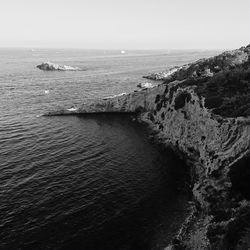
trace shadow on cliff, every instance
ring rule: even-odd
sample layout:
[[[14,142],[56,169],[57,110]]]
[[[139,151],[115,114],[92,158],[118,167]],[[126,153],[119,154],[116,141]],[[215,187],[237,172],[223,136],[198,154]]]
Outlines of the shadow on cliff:
[[[244,157],[244,158],[240,160],[231,167],[231,170],[229,174],[232,184],[232,190],[234,194],[237,198],[241,200],[244,199],[250,200],[250,167],[249,169],[250,163],[250,154],[248,157]]]

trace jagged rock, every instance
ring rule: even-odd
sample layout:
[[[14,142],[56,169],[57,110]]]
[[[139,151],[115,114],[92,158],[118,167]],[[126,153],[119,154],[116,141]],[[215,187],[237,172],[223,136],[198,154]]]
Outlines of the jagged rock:
[[[37,68],[41,69],[39,70],[50,71],[76,71],[81,70],[81,69],[77,67],[73,67],[65,65],[61,65],[49,62],[45,62],[39,65],[37,65]]]
[[[137,113],[139,119],[148,124],[162,143],[175,149],[185,158],[193,173],[193,194],[196,210],[185,227],[178,236],[175,245],[179,242],[181,248],[175,249],[236,249],[249,233],[250,209],[250,192],[249,188],[250,178],[250,56],[250,45],[233,51],[226,52],[212,58],[200,60],[194,63],[180,67],[174,72],[168,76],[164,83],[149,89],[145,89],[125,95],[105,100],[95,100],[86,104],[80,105],[77,109],[77,114],[108,112],[118,113],[127,112]],[[49,112],[50,115],[70,114],[67,110]]]

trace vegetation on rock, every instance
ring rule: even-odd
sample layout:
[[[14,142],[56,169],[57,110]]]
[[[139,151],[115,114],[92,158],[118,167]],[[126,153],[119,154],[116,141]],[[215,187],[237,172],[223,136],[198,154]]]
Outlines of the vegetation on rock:
[[[229,117],[250,116],[250,45],[238,50],[227,52],[212,58],[200,60],[187,66],[181,68],[177,71],[168,79],[164,82],[167,84],[175,80],[183,81],[177,86],[181,87],[190,86],[196,86],[196,91],[199,96],[205,98],[205,105],[208,109],[212,109],[213,113],[225,117]]]

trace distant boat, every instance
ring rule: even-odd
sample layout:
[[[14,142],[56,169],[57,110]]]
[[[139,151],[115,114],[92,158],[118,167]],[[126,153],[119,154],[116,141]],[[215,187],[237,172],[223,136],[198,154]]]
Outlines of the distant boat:
[[[122,49],[120,53],[123,54],[125,54],[127,52],[123,50]]]

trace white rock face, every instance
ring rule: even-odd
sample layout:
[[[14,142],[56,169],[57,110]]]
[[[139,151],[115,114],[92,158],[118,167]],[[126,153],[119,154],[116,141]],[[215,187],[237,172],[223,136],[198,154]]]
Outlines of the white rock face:
[[[76,71],[81,70],[81,69],[77,67],[73,67],[65,65],[61,65],[49,62],[44,62],[46,63],[43,63],[39,65],[37,65],[37,68],[41,69],[39,70],[50,71]]]
[[[175,67],[168,69],[170,70],[154,73],[151,74],[149,75],[143,77],[149,79],[154,80],[165,80],[173,74],[178,70],[182,68],[181,67],[175,66]]]
[[[137,86],[137,87],[142,88],[152,88],[153,86],[153,84],[149,82],[142,82],[144,83],[139,83]]]

